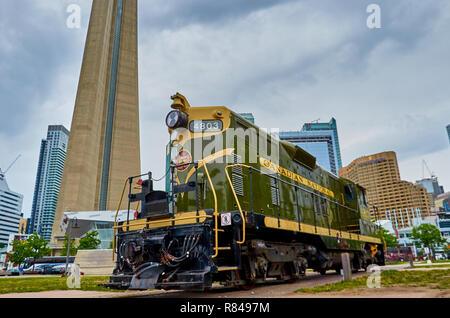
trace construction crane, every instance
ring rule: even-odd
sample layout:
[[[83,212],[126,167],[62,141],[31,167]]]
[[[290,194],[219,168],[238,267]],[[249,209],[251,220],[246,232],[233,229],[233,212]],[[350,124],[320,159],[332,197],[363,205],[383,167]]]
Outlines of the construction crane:
[[[21,156],[21,154],[19,154],[15,159],[8,167],[3,173],[0,168],[0,175],[1,173],[4,177],[6,174],[16,162]]]
[[[426,168],[432,179],[436,178],[436,176],[430,169],[427,164],[425,160],[423,160],[422,163],[422,170],[423,178],[425,178],[425,176],[424,169]]]

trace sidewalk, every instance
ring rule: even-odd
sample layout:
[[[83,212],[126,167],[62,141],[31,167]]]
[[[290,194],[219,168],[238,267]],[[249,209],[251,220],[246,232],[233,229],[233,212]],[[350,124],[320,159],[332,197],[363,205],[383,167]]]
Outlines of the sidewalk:
[[[137,291],[115,292],[101,292],[93,291],[71,290],[55,290],[51,291],[36,292],[24,293],[20,293],[0,294],[0,298],[111,298],[134,297],[141,297],[146,296],[150,294],[155,293],[155,291]],[[159,293],[162,291],[158,291]]]

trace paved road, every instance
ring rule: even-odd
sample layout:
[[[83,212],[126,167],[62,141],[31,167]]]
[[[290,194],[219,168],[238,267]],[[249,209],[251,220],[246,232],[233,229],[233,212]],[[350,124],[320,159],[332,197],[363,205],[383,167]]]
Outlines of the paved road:
[[[338,282],[342,280],[342,276],[335,273],[335,271],[328,271],[326,275],[321,275],[318,273],[308,271],[306,277],[291,284],[287,283],[283,283],[259,285],[250,291],[237,290],[236,288],[226,288],[222,286],[214,286],[212,290],[206,293],[200,292],[166,291],[157,291],[147,292],[141,295],[121,295],[127,297],[165,298],[228,298],[266,298],[275,297],[279,298],[302,297],[299,293],[293,293],[300,288],[308,288]],[[389,270],[431,270],[440,268],[419,268],[430,264],[414,264],[415,269],[408,269],[409,264],[400,264],[398,265],[389,265],[380,267],[380,271]],[[360,271],[352,274],[352,278],[355,278],[371,274],[367,272]],[[450,263],[435,263],[435,265],[442,265]],[[303,295],[303,297],[310,297],[315,295]]]
[[[39,275],[35,274],[31,275],[31,274],[29,275],[16,275],[12,276],[0,275],[0,279],[3,278],[31,278],[54,277],[61,277],[61,275]]]
[[[307,272],[306,277],[303,278],[294,283],[270,283],[262,285],[258,285],[253,289],[249,291],[239,290],[235,288],[228,288],[218,285],[213,287],[212,291],[206,292],[165,291],[154,291],[141,295],[129,295],[133,297],[160,298],[269,298],[273,297],[282,298],[298,297],[294,291],[303,288],[313,287],[330,283],[338,282],[342,280],[342,276],[335,273],[335,271],[328,271],[327,275],[320,275],[319,273],[311,272]],[[362,271],[353,274],[353,278],[354,278],[370,274]],[[123,295],[122,296],[127,297],[127,295]]]
[[[306,277],[294,283],[285,283],[258,285],[253,289],[249,291],[245,291],[234,288],[227,288],[220,285],[215,285],[211,291],[207,292],[164,291],[159,290],[149,291],[127,291],[123,293],[84,291],[79,290],[57,291],[50,291],[35,293],[30,293],[8,294],[0,295],[0,298],[33,298],[37,297],[42,298],[102,298],[106,297],[133,298],[256,298],[285,297],[299,297],[293,292],[300,288],[316,286],[340,281],[343,278],[334,271],[329,271],[327,275],[323,275],[313,272],[307,272]],[[361,271],[353,274],[353,278],[369,274]]]
[[[220,285],[214,286],[212,290],[206,293],[202,292],[166,291],[129,291],[122,293],[86,291],[77,290],[61,291],[52,291],[36,293],[28,293],[0,295],[0,298],[33,298],[37,297],[42,298],[93,298],[116,297],[151,298],[254,298],[268,298],[275,297],[280,298],[303,297],[323,297],[323,294],[304,294],[294,293],[295,290],[302,288],[308,288],[341,281],[342,277],[333,271],[328,271],[326,275],[321,275],[317,273],[308,271],[305,277],[292,284],[286,283],[259,285],[249,291],[238,290],[235,288],[226,288]],[[391,294],[387,294],[385,289],[369,289],[365,290],[366,294],[358,295],[364,297],[395,297],[399,295],[404,297],[408,292],[413,294],[407,297],[449,297],[448,292],[444,295],[436,294],[430,294],[430,289],[418,290],[416,291],[412,288],[406,288],[397,290],[392,289]],[[384,270],[394,269],[399,270],[407,270],[409,264],[400,264],[383,266],[379,269]],[[423,270],[444,269],[442,268],[423,268],[426,264],[414,264],[415,268],[410,270]],[[344,294],[328,295],[332,297],[354,297],[352,290],[348,294]],[[352,274],[353,278],[370,274],[362,271],[357,273]],[[435,263],[435,265],[450,265],[450,263]],[[37,275],[21,277],[39,277]]]

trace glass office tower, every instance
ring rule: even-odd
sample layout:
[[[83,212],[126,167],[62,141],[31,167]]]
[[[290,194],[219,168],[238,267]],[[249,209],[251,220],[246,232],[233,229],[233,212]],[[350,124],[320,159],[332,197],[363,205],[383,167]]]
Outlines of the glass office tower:
[[[316,160],[318,164],[333,174],[337,175],[339,169],[342,167],[340,150],[337,129],[336,121],[333,117],[329,123],[308,123],[304,124],[301,131],[294,131],[280,132],[279,135],[280,140],[285,140],[294,143],[316,157]]]

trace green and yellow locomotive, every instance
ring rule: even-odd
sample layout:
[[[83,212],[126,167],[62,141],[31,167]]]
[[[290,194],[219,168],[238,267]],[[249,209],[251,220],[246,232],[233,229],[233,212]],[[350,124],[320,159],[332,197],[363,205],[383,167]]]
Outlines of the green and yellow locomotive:
[[[341,271],[341,253],[349,253],[353,270],[366,269],[369,264],[384,264],[383,244],[376,235],[377,229],[371,221],[364,189],[349,180],[337,177],[317,165],[314,157],[296,145],[283,141],[252,124],[236,113],[223,106],[191,107],[185,97],[177,93],[173,98],[172,110],[165,119],[172,139],[167,149],[167,161],[166,191],[154,191],[152,175],[129,177],[123,189],[128,187],[129,211],[131,206],[138,205],[136,212],[129,214],[129,219],[115,225],[114,252],[116,256],[116,267],[108,285],[112,288],[205,290],[211,288],[213,281],[224,285],[246,287],[269,281],[291,281],[303,277],[308,267],[323,274],[330,269]]]

